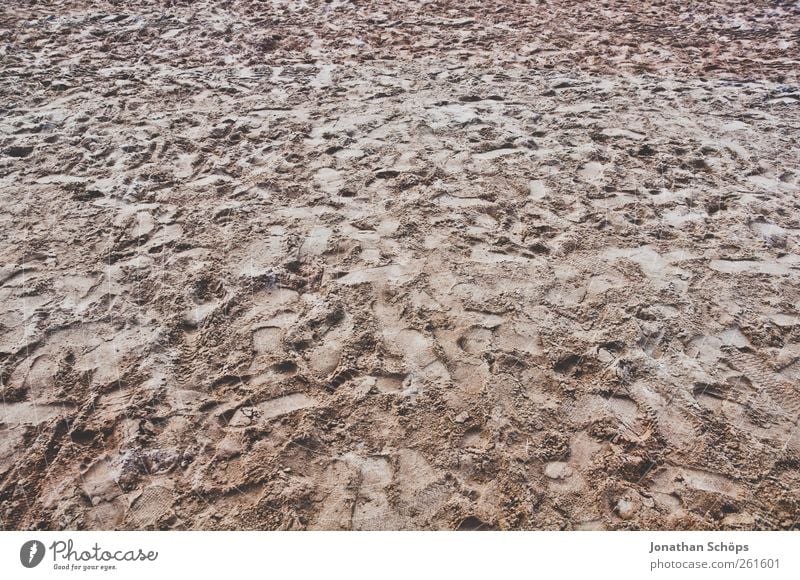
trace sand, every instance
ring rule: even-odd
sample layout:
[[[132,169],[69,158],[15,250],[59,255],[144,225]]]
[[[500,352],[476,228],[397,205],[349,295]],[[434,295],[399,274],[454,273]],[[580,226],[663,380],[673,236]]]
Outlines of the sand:
[[[552,2],[548,3],[216,2],[74,2],[16,2],[0,8],[0,529],[791,529],[800,519],[800,220],[800,89],[797,82],[799,9],[790,2]]]

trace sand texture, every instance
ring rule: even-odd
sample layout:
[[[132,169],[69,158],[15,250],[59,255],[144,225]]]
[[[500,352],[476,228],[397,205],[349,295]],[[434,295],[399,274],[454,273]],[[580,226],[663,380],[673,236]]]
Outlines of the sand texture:
[[[257,2],[94,2],[87,0],[37,3],[19,0],[0,10],[0,529],[792,529],[800,517],[800,56],[800,8],[793,2]]]

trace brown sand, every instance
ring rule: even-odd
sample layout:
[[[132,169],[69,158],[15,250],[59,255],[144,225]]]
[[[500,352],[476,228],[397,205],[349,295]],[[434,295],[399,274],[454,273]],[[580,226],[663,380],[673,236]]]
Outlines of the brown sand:
[[[0,528],[93,529],[788,529],[800,518],[800,326],[798,36],[800,9],[792,2],[392,2],[178,2],[73,2],[10,2],[0,9],[0,391]]]

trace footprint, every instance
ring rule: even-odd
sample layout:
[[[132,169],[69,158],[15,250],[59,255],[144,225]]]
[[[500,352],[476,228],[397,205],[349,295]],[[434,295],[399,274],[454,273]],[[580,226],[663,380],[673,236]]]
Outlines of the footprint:
[[[345,180],[341,173],[338,170],[330,168],[320,168],[316,174],[316,178],[322,190],[327,193],[332,194],[338,193],[342,188],[344,186]]]
[[[481,327],[472,327],[457,339],[457,343],[460,348],[471,355],[479,356],[489,351],[491,347],[493,332],[489,329]]]
[[[158,485],[151,485],[143,489],[141,493],[132,503],[125,517],[125,527],[130,529],[141,530],[147,529],[157,525],[163,518],[172,512],[174,501],[174,494],[172,490]]]
[[[296,411],[314,407],[319,404],[316,400],[302,393],[296,393],[275,398],[256,405],[257,413],[260,418],[266,420],[282,416]]]

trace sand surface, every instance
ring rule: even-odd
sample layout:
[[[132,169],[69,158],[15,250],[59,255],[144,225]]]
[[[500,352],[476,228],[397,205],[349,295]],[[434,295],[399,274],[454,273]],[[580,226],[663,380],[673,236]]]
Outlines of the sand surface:
[[[0,529],[791,529],[800,519],[800,90],[798,86],[800,9],[792,2],[254,2],[19,2],[0,10]]]

